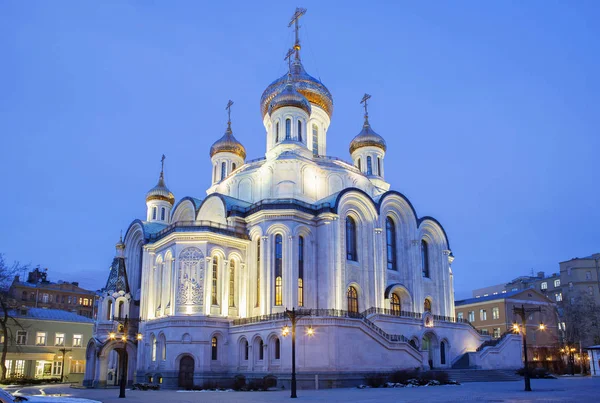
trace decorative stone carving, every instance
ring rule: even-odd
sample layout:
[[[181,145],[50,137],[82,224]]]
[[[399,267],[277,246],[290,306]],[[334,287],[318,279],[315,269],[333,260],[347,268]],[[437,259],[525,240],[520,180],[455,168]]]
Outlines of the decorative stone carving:
[[[180,265],[179,269],[177,293],[177,304],[180,309],[184,306],[196,305],[200,307],[203,303],[203,291],[204,269],[205,261],[204,256],[200,250],[193,247],[183,249],[179,256],[179,261]]]

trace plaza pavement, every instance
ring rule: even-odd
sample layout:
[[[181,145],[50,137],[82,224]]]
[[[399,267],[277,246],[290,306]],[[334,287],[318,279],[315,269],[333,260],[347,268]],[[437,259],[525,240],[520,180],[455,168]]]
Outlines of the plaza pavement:
[[[600,402],[600,378],[586,378],[576,377],[551,380],[532,380],[532,392],[523,392],[523,382],[496,382],[468,383],[458,386],[442,386],[411,388],[355,389],[299,390],[296,401],[317,402],[370,402],[413,402],[417,403],[444,402],[475,402],[492,403],[535,402],[562,403],[566,402],[589,403]],[[195,392],[159,391],[134,391],[128,390],[126,399],[118,399],[119,389],[75,389],[60,385],[20,388],[22,394],[39,394],[41,388],[46,395],[62,393],[75,397],[82,397],[101,401],[105,403],[129,402],[152,403],[166,402],[171,403],[221,402],[225,403],[236,402],[250,403],[255,402],[279,402],[289,400],[290,390],[263,392]],[[17,390],[11,388],[11,392]]]

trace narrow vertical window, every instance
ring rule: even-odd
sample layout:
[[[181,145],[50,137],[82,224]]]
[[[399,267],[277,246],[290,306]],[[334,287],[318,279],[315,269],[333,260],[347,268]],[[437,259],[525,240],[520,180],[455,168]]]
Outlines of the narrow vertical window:
[[[275,237],[275,306],[282,306],[282,237],[279,233]]]
[[[429,262],[428,243],[423,239],[421,242],[421,248],[422,270],[422,276],[428,278],[430,277]]]
[[[358,294],[356,288],[352,286],[349,286],[347,292],[347,299],[348,311],[351,313],[357,313],[359,312],[358,305]]]
[[[249,358],[249,344],[247,340],[244,343],[244,360],[246,360],[246,362]]]
[[[380,176],[382,176],[381,167],[381,158],[379,157],[377,157],[377,174]]]
[[[281,353],[281,347],[279,338],[276,338],[274,344],[275,349],[274,354],[274,358],[278,360],[280,359]]]
[[[371,156],[367,156],[367,175],[372,175],[372,160]]]
[[[226,176],[226,163],[224,162],[222,162],[221,167],[221,180],[223,180]]]
[[[393,315],[400,315],[401,309],[401,304],[400,299],[398,295],[394,293],[392,293],[390,297],[390,307]]]
[[[276,122],[275,133],[275,142],[278,143],[279,141],[279,122]]]
[[[216,337],[213,337],[211,341],[211,359],[213,360],[217,360],[218,354],[218,342]]]
[[[301,235],[299,238],[298,259],[298,306],[304,306],[303,302],[304,298],[303,291],[304,264],[304,239]]]
[[[156,361],[157,345],[157,340],[153,335],[152,344],[151,358],[153,362]]]
[[[361,160],[362,159],[358,158],[357,163],[357,168],[361,171],[362,171],[361,166]]]
[[[291,119],[286,119],[285,134],[285,139],[287,140],[291,139]]]
[[[356,223],[352,217],[348,216],[346,219],[346,246],[347,260],[357,261],[356,244]]]
[[[446,363],[446,347],[445,342],[441,342],[440,345],[440,361],[441,365],[445,365]]]
[[[259,307],[260,305],[260,274],[261,270],[260,263],[261,245],[261,241],[259,237],[257,241],[256,256],[256,272],[257,270],[256,279],[256,302],[255,307]]]
[[[386,239],[387,247],[386,245],[387,261],[387,269],[393,270],[397,270],[396,247],[396,236],[395,225],[391,217],[388,216],[386,219]]]
[[[213,181],[216,182],[217,180],[217,164],[214,165],[213,176]]]
[[[161,209],[161,220],[165,221],[163,220],[165,220],[166,210],[163,206]]]
[[[233,259],[230,261],[229,280],[229,307],[235,307],[235,262]]]
[[[312,128],[312,138],[313,154],[314,156],[318,156],[319,155],[318,146],[318,129],[317,125],[313,125]]]
[[[259,346],[259,360],[263,360],[264,358],[264,342],[261,340],[260,339]]]
[[[111,320],[112,312],[112,301],[110,300],[108,301],[107,310],[107,315],[106,319],[109,320]],[[70,297],[69,298],[70,300]]]
[[[153,207],[152,211],[153,211],[152,217],[154,220],[157,219],[157,207]]]
[[[214,258],[213,256],[212,275],[212,280],[211,295],[212,305],[218,305],[217,293],[218,273],[218,258],[216,255]]]
[[[302,131],[302,123],[299,119],[298,121],[298,132],[297,137],[299,142],[303,142]]]
[[[236,170],[236,165],[234,162],[232,165],[232,172]]]

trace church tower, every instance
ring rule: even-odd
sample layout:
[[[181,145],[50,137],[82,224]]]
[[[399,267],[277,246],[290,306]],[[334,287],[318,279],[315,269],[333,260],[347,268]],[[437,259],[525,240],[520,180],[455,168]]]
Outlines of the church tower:
[[[164,161],[166,157],[163,154],[161,161],[161,170],[158,182],[156,186],[148,191],[146,196],[147,214],[147,222],[156,222],[168,224],[171,211],[175,201],[175,197],[165,185],[164,176]]]
[[[221,181],[234,171],[245,163],[246,153],[244,146],[234,137],[231,127],[231,108],[233,101],[229,100],[226,108],[228,112],[228,126],[224,135],[211,146],[210,154],[212,165],[212,183],[213,185]]]

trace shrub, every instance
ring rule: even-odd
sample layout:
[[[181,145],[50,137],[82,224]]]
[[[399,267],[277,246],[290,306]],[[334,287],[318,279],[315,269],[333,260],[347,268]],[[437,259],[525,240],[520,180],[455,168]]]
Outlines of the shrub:
[[[7,378],[0,382],[0,384],[24,385],[38,385],[48,383],[59,383],[61,378],[53,378],[39,379],[33,378],[15,377]]]
[[[263,384],[264,390],[268,390],[270,388],[276,387],[277,383],[277,377],[273,375],[267,375],[263,378],[264,386]]]
[[[203,389],[211,390],[215,390],[219,388],[218,387],[217,383],[213,381],[208,380],[206,381],[205,381],[203,385]]]
[[[380,373],[372,373],[374,374],[369,374],[364,377],[365,381],[367,385],[373,388],[378,388],[383,386],[386,382],[386,378],[387,378],[386,374]]]
[[[264,383],[263,379],[259,378],[255,378],[257,379],[251,379],[248,383],[247,389],[253,391],[265,390]]]
[[[158,384],[140,383],[136,383],[132,385],[132,390],[140,390],[144,391],[151,390],[160,390],[160,385]]]
[[[203,390],[203,387],[200,385],[193,385],[190,389],[190,390],[199,391]]]
[[[237,375],[234,377],[233,386],[232,388],[237,391],[243,390],[246,389],[246,378],[245,376],[240,374],[241,375]]]
[[[433,380],[436,381],[440,382],[442,384],[447,384],[449,380],[449,376],[447,372],[443,371],[428,371],[423,374],[423,378],[428,380],[429,381]]]
[[[419,376],[419,369],[409,369],[407,370],[397,370],[393,372],[389,375],[389,381],[393,383],[397,383],[406,384],[408,380],[418,378]]]
[[[530,378],[537,378],[541,379],[548,378],[555,378],[544,368],[529,368],[529,374]],[[521,376],[524,376],[525,372],[525,368],[519,368],[521,369],[517,370],[517,374]]]

